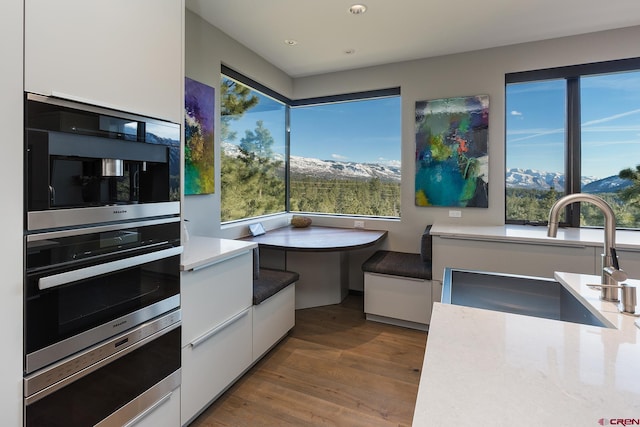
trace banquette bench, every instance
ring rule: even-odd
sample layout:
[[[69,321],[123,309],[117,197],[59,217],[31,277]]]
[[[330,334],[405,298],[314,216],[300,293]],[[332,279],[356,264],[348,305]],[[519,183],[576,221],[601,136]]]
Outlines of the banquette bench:
[[[257,247],[254,252],[253,299],[253,360],[255,361],[264,355],[282,339],[295,326],[295,283],[299,278],[299,274],[291,271],[269,269],[259,267],[259,258]]]
[[[362,264],[362,270],[364,274],[364,309],[367,320],[375,321],[423,330],[428,330],[431,314],[432,306],[434,299],[439,300],[433,287],[432,274],[432,238],[430,234],[431,225],[428,225],[421,236],[420,253],[410,253],[382,250],[377,251]]]

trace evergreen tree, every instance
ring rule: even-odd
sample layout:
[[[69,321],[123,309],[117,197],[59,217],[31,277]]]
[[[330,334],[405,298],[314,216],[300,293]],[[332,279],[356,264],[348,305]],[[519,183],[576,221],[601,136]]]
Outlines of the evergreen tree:
[[[251,94],[251,88],[240,84],[223,76],[221,79],[220,89],[221,121],[221,137],[222,141],[231,141],[235,140],[237,136],[235,132],[230,131],[229,123],[233,120],[237,120],[243,116],[245,112],[257,105],[259,101],[258,97]]]
[[[636,203],[640,201],[640,165],[637,165],[635,169],[627,168],[619,172],[619,177],[623,179],[627,179],[631,181],[631,186],[628,187],[620,191],[620,196],[623,200]]]

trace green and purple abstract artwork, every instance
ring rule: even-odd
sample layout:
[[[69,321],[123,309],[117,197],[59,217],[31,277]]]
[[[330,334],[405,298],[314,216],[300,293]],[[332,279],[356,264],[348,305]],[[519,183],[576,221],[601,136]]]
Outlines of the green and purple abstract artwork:
[[[415,205],[422,206],[479,207],[488,208],[488,135],[489,99],[487,95],[477,96],[448,98],[416,102],[415,119],[416,152]]]
[[[185,150],[184,191],[185,195],[206,194],[214,193],[214,88],[185,77]]]

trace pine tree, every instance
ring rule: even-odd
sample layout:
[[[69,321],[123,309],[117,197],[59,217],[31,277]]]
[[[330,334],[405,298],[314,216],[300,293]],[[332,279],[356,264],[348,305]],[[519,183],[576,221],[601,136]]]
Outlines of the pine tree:
[[[625,189],[621,190],[619,194],[622,199],[629,202],[640,202],[640,165],[637,165],[635,169],[627,168],[619,172],[619,177],[623,179],[627,179],[631,181],[631,185]]]

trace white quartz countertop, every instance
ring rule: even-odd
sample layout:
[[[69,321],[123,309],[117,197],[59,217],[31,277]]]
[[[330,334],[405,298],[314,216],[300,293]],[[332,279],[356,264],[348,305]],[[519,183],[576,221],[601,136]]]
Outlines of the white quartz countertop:
[[[181,271],[185,271],[222,261],[229,258],[257,247],[256,243],[235,240],[196,236],[191,236],[184,244],[184,249],[181,260]]]
[[[598,426],[601,419],[604,425],[614,425],[618,419],[640,422],[640,329],[634,325],[635,317],[619,313],[614,303],[600,301],[600,291],[586,287],[586,283],[599,283],[599,276],[564,273],[556,273],[556,278],[610,321],[616,328],[603,328],[440,303],[434,305],[413,422],[415,426]],[[640,286],[640,280],[627,280],[628,285]]]
[[[604,238],[604,229],[580,228],[559,228],[556,238],[547,237],[547,226],[519,225],[481,226],[441,224],[435,223],[431,229],[431,235],[447,238],[457,238],[474,240],[501,241],[517,243],[540,244],[566,246],[603,246]],[[616,245],[617,249],[640,250],[640,231],[618,230],[616,234]]]

